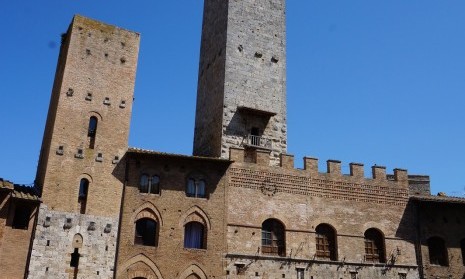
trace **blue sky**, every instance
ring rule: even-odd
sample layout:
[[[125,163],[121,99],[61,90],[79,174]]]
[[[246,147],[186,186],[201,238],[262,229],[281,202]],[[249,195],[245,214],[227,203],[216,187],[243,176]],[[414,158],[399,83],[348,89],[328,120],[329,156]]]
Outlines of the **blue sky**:
[[[431,174],[433,193],[441,191],[463,197],[465,189],[465,1],[407,0],[376,1],[370,0],[287,0],[287,50],[288,152],[295,155],[297,167],[301,167],[303,155],[320,158],[320,171],[324,171],[327,159],[340,159],[347,174],[349,162],[365,163],[367,176],[372,164],[385,165],[390,173],[393,168],[405,168],[412,174]],[[169,1],[71,1],[55,0],[39,1],[25,0],[21,1],[4,1],[0,13],[2,65],[0,69],[2,106],[0,148],[0,176],[18,183],[33,183],[58,54],[61,33],[65,32],[73,16],[77,13],[141,33],[141,44],[129,145],[138,147],[191,155],[192,148],[201,21],[203,0]]]

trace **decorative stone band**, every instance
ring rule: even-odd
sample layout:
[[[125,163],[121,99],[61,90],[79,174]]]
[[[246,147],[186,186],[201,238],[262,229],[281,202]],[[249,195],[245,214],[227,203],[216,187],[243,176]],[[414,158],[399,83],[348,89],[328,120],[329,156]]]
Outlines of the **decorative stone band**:
[[[396,205],[400,205],[404,206],[408,201],[408,187],[399,187],[398,182],[394,181],[384,181],[381,186],[377,183],[370,184],[368,180],[363,179],[363,183],[359,183],[352,181],[337,181],[323,175],[316,177],[311,177],[269,172],[269,171],[254,170],[236,167],[230,169],[230,180],[229,182],[232,187],[242,187],[264,192],[267,196],[272,196],[278,193],[285,193],[318,197],[357,201],[370,203]]]

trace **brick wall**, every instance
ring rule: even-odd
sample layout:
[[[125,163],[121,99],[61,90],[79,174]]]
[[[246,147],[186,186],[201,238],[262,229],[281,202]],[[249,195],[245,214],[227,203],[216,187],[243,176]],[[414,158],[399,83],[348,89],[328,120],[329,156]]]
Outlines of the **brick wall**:
[[[117,278],[132,278],[136,272],[140,272],[142,277],[155,278],[185,278],[193,272],[202,278],[222,277],[224,270],[222,259],[222,254],[225,250],[224,246],[225,218],[225,185],[226,181],[224,177],[228,162],[199,159],[175,157],[168,155],[149,155],[133,154],[129,157],[128,182],[125,189],[121,223],[120,240],[118,249]],[[149,213],[159,226],[157,247],[138,245],[134,245],[135,231],[135,222],[143,212]],[[206,249],[192,249],[184,248],[184,225],[190,220],[198,221],[206,224]],[[145,174],[160,176],[160,194],[140,193],[138,188],[140,175]],[[185,192],[187,181],[189,177],[206,180],[206,198],[187,197]]]

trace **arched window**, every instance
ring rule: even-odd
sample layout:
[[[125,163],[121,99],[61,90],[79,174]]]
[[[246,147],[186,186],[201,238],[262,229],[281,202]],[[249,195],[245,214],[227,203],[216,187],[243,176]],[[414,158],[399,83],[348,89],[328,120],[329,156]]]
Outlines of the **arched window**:
[[[80,212],[81,214],[85,214],[88,194],[89,182],[90,181],[85,178],[82,178],[80,181],[79,191],[78,202],[80,205]]]
[[[281,256],[285,256],[285,231],[284,226],[279,220],[273,219],[266,219],[262,224],[262,253],[267,254],[272,254]]]
[[[321,224],[316,227],[316,253],[317,257],[331,260],[336,261],[337,259],[336,237],[336,233],[334,229],[330,225],[326,224]]]
[[[193,221],[186,224],[185,223],[184,242],[184,247],[187,248],[202,249],[206,249],[206,245],[205,229],[204,225],[198,222]]]
[[[442,238],[438,237],[432,237],[427,240],[429,254],[430,264],[444,266],[448,266],[448,255],[444,240]]]
[[[381,232],[375,228],[371,228],[366,231],[364,235],[365,239],[365,260],[369,262],[376,262],[385,263],[384,242],[384,238]]]
[[[160,194],[160,189],[159,185],[160,181],[159,177],[155,175],[154,176],[150,176],[146,174],[142,174],[140,178],[139,186],[139,190],[142,194],[143,193]]]
[[[98,119],[94,116],[93,116],[89,118],[88,132],[89,144],[89,148],[93,149],[95,145],[95,138],[96,136]]]
[[[203,179],[199,179],[189,178],[187,184],[186,190],[186,194],[188,197],[192,197],[205,198],[206,196],[206,184],[204,180]]]
[[[465,239],[462,239],[460,243],[461,251],[463,265],[465,266]]]
[[[134,244],[138,245],[151,246],[157,246],[157,233],[158,229],[157,226],[157,222],[151,219],[147,218],[143,218],[136,221],[135,230],[135,237]]]

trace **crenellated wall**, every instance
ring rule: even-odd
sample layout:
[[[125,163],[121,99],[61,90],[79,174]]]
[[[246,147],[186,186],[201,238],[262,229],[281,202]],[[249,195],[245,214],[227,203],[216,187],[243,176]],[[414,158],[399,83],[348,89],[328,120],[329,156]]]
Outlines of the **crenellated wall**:
[[[317,159],[308,157],[304,158],[304,169],[294,169],[294,156],[282,154],[280,167],[269,167],[269,152],[258,152],[254,155],[256,159],[255,163],[244,162],[245,154],[244,149],[231,149],[230,159],[235,161],[230,168],[228,174],[227,218],[228,222],[227,241],[228,272],[237,276],[238,266],[244,265],[246,270],[240,270],[247,276],[257,275],[263,278],[295,278],[297,269],[304,269],[305,278],[352,278],[353,273],[363,278],[397,278],[404,273],[407,278],[419,278],[414,246],[415,234],[412,209],[408,202],[408,176],[406,170],[394,169],[394,180],[387,180],[385,167],[373,166],[371,178],[365,178],[362,164],[354,163],[350,164],[350,174],[341,174],[341,161],[328,160],[326,172],[319,172]],[[261,240],[262,222],[271,218],[279,220],[285,226],[285,255],[281,256],[265,254],[261,252]],[[321,224],[329,224],[337,233],[337,260],[332,261],[318,258],[316,252],[316,227]],[[379,230],[384,235],[385,263],[372,263],[365,260],[365,242],[364,233],[371,228]]]

